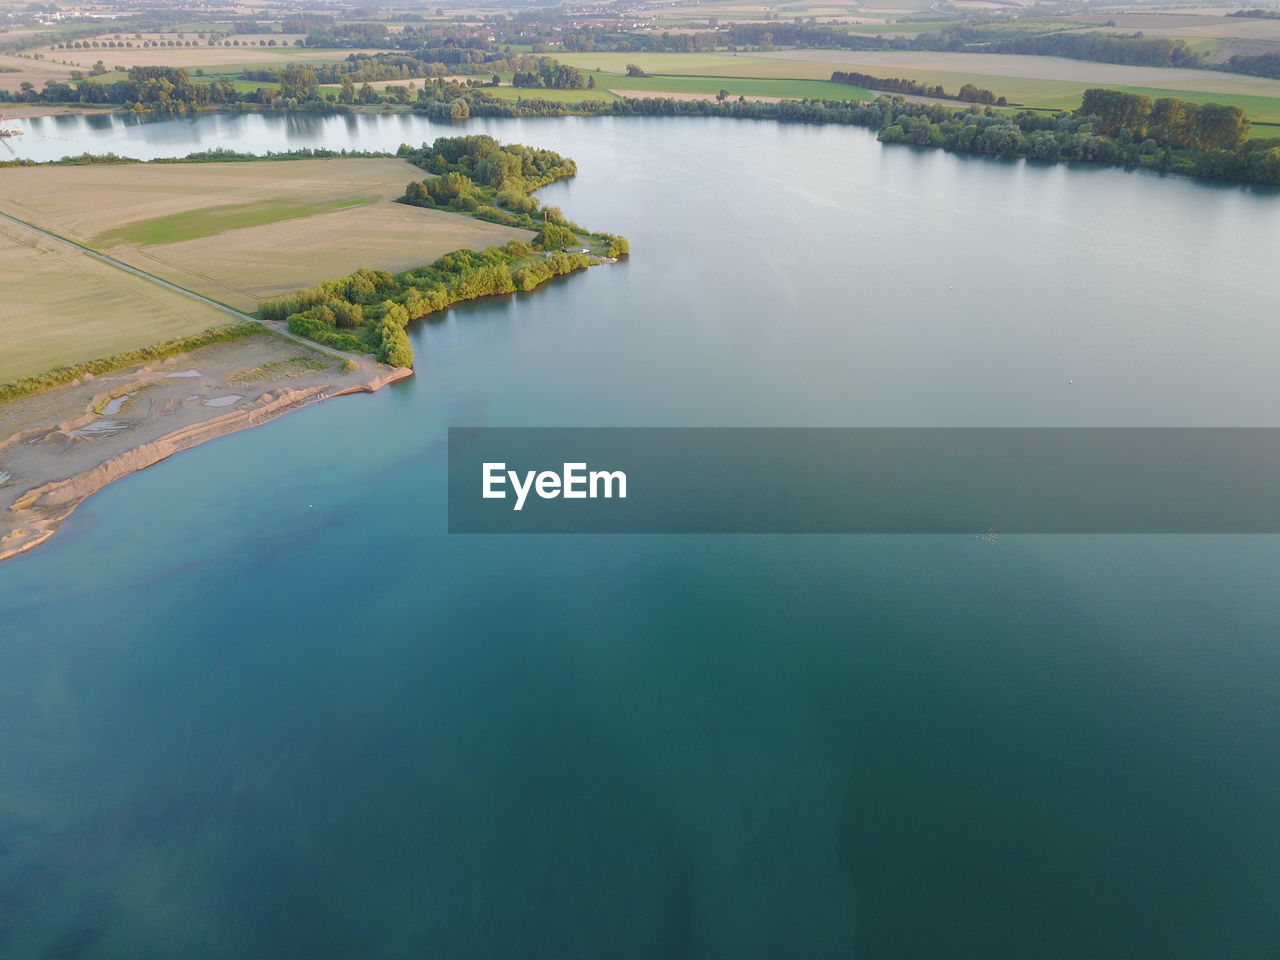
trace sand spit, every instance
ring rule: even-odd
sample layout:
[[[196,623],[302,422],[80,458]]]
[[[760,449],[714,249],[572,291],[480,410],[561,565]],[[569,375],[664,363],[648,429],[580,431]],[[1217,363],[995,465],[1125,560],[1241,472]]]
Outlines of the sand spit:
[[[11,104],[0,107],[0,112],[8,119],[18,119],[79,114],[107,114],[117,112],[119,107],[100,107],[77,104],[73,105],[54,105]],[[10,79],[15,74],[4,74],[5,82],[16,88],[19,84]],[[42,83],[44,79],[57,79],[52,76],[40,78]]]
[[[109,483],[207,441],[268,422],[288,412],[325,399],[361,392],[372,392],[412,374],[410,369],[389,367],[365,358],[354,372],[344,373],[336,360],[269,333],[211,345],[177,357],[0,404],[0,562],[45,542],[82,502]],[[170,372],[199,369],[199,377],[170,378]],[[231,395],[237,398],[233,406],[218,403]]]
[[[666,99],[684,101],[710,101],[718,99],[715,94],[707,93],[676,92],[658,91],[647,91],[627,89],[614,89],[610,88],[608,92],[620,97],[631,99]],[[785,98],[767,96],[757,96],[749,95],[742,98],[749,102],[777,103]],[[732,95],[727,99],[733,103],[739,100],[739,95]],[[725,78],[726,85],[735,78]]]

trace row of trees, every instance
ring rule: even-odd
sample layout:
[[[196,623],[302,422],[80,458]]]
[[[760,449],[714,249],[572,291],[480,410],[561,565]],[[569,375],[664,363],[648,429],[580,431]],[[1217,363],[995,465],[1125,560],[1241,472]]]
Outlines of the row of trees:
[[[899,94],[960,100],[968,102],[1004,106],[1008,103],[1004,96],[997,97],[993,92],[970,83],[964,84],[956,95],[947,94],[941,85],[930,85],[903,78],[880,78],[856,72],[834,71],[831,76],[832,81],[861,87],[867,89]]]
[[[145,66],[129,68],[126,78],[106,85],[90,78],[82,78],[74,86],[58,81],[46,81],[44,88],[38,92],[30,82],[22,82],[18,91],[0,91],[0,98],[12,101],[61,103],[114,104],[161,110],[210,107],[233,104],[242,99],[232,83],[224,78],[217,78],[211,82],[196,82],[185,68]]]
[[[1055,56],[1100,62],[1146,66],[1195,68],[1203,66],[1202,60],[1185,40],[1162,37],[1146,37],[1139,33],[1123,35],[1099,33],[1056,32],[1032,36],[1015,36],[997,40],[986,47],[987,52]]]
[[[513,77],[513,86],[527,88],[570,89],[583,89],[588,87],[587,79],[578,68],[544,57],[536,70],[517,71]]]
[[[1280,79],[1280,53],[1268,53],[1257,55],[1233,55],[1223,63],[1215,65],[1215,69],[1232,72]]]
[[[386,25],[381,23],[351,23],[347,24],[329,24],[309,32],[303,40],[304,45],[310,47],[341,48],[382,47],[391,46],[390,33]]]
[[[941,147],[945,149],[1049,161],[1072,160],[1132,165],[1213,178],[1280,184],[1280,140],[1254,140],[1238,143],[1233,147],[1181,147],[1178,137],[1160,140],[1150,134],[1161,134],[1151,127],[1116,128],[1112,136],[1099,132],[1104,123],[1096,116],[1084,113],[1048,115],[1026,111],[1012,117],[974,108],[966,112],[952,112],[943,107],[898,102],[891,105],[879,134],[880,141]]]
[[[1025,112],[1009,117],[977,103],[962,112],[942,104],[921,104],[883,97],[873,103],[811,99],[770,103],[737,101],[681,101],[660,97],[566,103],[535,99],[515,102],[486,97],[482,90],[467,91],[472,116],[646,115],[651,116],[707,116],[858,125],[879,130],[882,141],[911,143],[955,150],[1054,160],[1079,160],[1144,166],[1205,177],[1280,184],[1280,140],[1247,140],[1247,117],[1238,108],[1215,104],[1195,104],[1171,98],[1137,105],[1095,93],[1087,94],[1086,105],[1074,115]]]
[[[491,247],[482,252],[463,249],[449,253],[430,265],[394,275],[386,271],[362,269],[352,275],[261,302],[260,313],[265,319],[284,321],[291,332],[339,349],[358,353],[373,352],[381,362],[409,368],[414,363],[413,350],[405,329],[410,321],[442,311],[452,304],[486,296],[528,292],[549,279],[590,266],[591,259],[584,254],[557,252],[545,257],[536,257],[530,244],[515,239],[500,247]]]

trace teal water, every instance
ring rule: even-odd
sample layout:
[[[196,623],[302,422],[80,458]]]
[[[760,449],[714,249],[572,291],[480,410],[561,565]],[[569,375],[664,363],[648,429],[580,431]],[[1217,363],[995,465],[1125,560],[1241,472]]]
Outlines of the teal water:
[[[444,441],[448,425],[1275,425],[1280,194],[1102,168],[1047,167],[880,146],[862,130],[676,119],[473,122],[465,129],[557,149],[578,159],[581,175],[541,194],[581,222],[631,237],[631,262],[563,279],[530,296],[465,305],[413,330],[419,375],[373,396],[330,401],[171,459],[95,495],[46,547],[0,567],[0,956],[19,958],[897,958],[1274,960],[1280,952],[1280,541],[1273,537],[817,537],[451,537],[445,534]],[[159,123],[34,120],[20,150],[44,158],[88,149],[155,156],[220,145],[259,150],[318,144],[392,147],[456,129],[411,118],[214,117]]]

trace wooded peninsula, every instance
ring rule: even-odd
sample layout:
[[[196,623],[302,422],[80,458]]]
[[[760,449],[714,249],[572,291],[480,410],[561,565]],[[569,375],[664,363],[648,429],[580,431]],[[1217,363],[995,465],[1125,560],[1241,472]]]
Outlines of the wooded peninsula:
[[[413,349],[404,328],[412,320],[436,313],[459,301],[529,291],[553,278],[629,254],[629,242],[621,236],[590,232],[566,219],[557,207],[543,207],[531,191],[577,172],[575,162],[549,150],[501,144],[487,135],[441,138],[418,149],[403,144],[396,155],[435,175],[409,184],[401,201],[414,206],[433,207],[495,223],[537,231],[529,241],[515,239],[480,252],[464,249],[452,251],[429,265],[396,274],[383,270],[361,269],[354,274],[261,302],[260,315],[265,319],[286,322],[289,331],[334,348],[356,353],[373,352],[380,361],[400,368],[413,366]]]

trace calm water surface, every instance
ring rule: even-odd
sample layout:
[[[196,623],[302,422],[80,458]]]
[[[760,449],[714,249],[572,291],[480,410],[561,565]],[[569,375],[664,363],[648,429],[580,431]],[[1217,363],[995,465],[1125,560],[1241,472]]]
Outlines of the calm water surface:
[[[1280,953],[1280,541],[1267,537],[769,537],[447,537],[442,445],[448,425],[1278,425],[1280,194],[1104,168],[1047,167],[881,146],[864,130],[701,119],[472,121],[464,130],[552,148],[577,158],[580,176],[541,193],[580,222],[631,237],[632,260],[559,281],[533,295],[463,306],[413,330],[419,375],[382,393],[324,404],[168,460],[95,496],[48,546],[0,567],[0,952],[5,958],[729,958],[1274,960]],[[408,117],[235,117],[128,124],[116,118],[28,120],[19,153],[44,159],[88,150],[150,157],[220,146],[256,151],[316,145],[392,149],[459,129]]]

